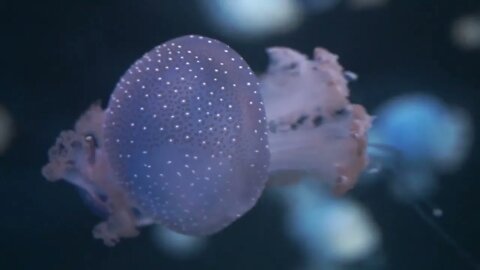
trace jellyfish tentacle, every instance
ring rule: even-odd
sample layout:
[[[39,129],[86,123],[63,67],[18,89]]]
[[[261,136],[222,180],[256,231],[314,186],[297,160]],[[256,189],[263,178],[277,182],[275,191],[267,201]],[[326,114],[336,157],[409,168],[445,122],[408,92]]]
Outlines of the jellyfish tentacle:
[[[349,91],[343,68],[338,62],[338,57],[321,47],[314,49],[314,57],[310,60],[306,56],[288,48],[281,48],[277,47],[268,50],[270,58],[270,65],[266,73],[262,77],[262,93],[264,97],[267,115],[270,124],[269,137],[271,156],[270,172],[275,173],[279,171],[303,171],[315,175],[330,185],[335,193],[344,193],[353,187],[360,173],[364,170],[368,163],[366,152],[367,138],[367,132],[371,125],[372,118],[361,105],[351,104],[348,99]]]
[[[42,168],[42,174],[48,180],[54,182],[64,180],[82,190],[87,194],[90,206],[98,210],[106,215],[105,220],[96,226],[93,230],[94,238],[102,239],[106,245],[111,246],[115,245],[121,237],[135,237],[138,233],[137,227],[147,223],[135,215],[133,210],[136,206],[118,184],[113,173],[104,151],[102,125],[104,113],[99,104],[94,104],[79,118],[74,129],[61,132],[55,143],[49,150],[49,163]]]

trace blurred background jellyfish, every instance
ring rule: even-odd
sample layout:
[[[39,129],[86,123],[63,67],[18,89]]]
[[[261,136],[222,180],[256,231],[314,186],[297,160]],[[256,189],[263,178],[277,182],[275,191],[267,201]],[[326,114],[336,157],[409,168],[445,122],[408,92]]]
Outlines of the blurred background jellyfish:
[[[175,232],[164,227],[159,225],[155,225],[151,228],[152,240],[153,242],[158,249],[164,253],[174,258],[179,259],[188,259],[200,255],[202,251],[206,248],[207,244],[207,238],[203,237],[199,237],[186,235]]]
[[[380,156],[382,166],[392,169],[394,173],[392,182],[395,193],[403,198],[416,198],[428,196],[434,190],[436,174],[450,172],[458,169],[468,154],[471,146],[473,137],[471,121],[467,113],[461,109],[450,106],[433,96],[422,94],[400,96],[387,102],[378,110],[373,126],[369,135],[370,153],[376,160]]]
[[[2,155],[7,149],[11,141],[14,134],[14,129],[13,120],[10,114],[5,107],[4,107],[0,105],[0,155]]]
[[[254,0],[200,0],[206,13],[214,28],[226,36],[238,39],[252,39],[265,38],[272,35],[286,33],[297,28],[303,19],[303,11],[297,0],[264,0],[260,1]]]
[[[355,10],[360,10],[371,9],[385,6],[390,0],[280,0],[264,0],[260,1],[252,0],[198,0],[207,18],[214,29],[223,35],[233,39],[244,40],[264,40],[272,36],[278,35],[278,36],[292,32],[301,26],[308,17],[329,12],[339,7],[343,7],[342,2],[348,8]]]
[[[341,269],[345,266],[349,266],[371,264],[377,260],[376,256],[381,244],[381,233],[367,211],[359,204],[349,199],[332,196],[310,179],[303,179],[302,183],[286,188],[281,188],[279,193],[287,209],[286,219],[286,232],[302,250],[306,260],[306,269]]]
[[[453,43],[459,48],[467,51],[476,50],[480,49],[480,14],[474,14],[470,15],[466,15],[459,18],[454,21],[451,28],[451,35]]]

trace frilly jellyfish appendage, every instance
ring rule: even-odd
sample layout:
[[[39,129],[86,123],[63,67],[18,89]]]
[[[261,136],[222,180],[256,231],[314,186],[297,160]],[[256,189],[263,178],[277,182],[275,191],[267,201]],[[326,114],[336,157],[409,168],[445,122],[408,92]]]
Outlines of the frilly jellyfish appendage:
[[[94,229],[95,238],[102,238],[107,245],[114,245],[121,237],[132,237],[138,234],[137,227],[152,223],[158,223],[174,231],[189,235],[207,235],[220,231],[240,217],[253,207],[262,193],[268,178],[269,156],[266,117],[258,80],[242,57],[227,45],[209,38],[191,35],[174,39],[156,47],[134,63],[121,78],[111,96],[107,109],[103,111],[98,105],[93,106],[78,122],[74,130],[62,132],[56,143],[49,152],[50,163],[43,168],[43,175],[51,181],[64,179],[83,190],[88,204],[107,216],[107,220]]]
[[[107,157],[104,146],[104,136],[102,126],[105,116],[104,112],[99,105],[93,105],[77,122],[74,129],[61,132],[54,145],[49,151],[49,163],[41,169],[44,177],[50,181],[58,181],[62,179],[74,185],[86,194],[86,200],[95,211],[106,216],[106,220],[95,227],[93,233],[95,238],[103,239],[105,244],[111,246],[118,242],[121,237],[133,237],[139,234],[136,227],[150,223],[147,219],[143,219],[136,210],[136,206],[117,182]]]
[[[371,118],[360,104],[351,104],[348,99],[349,91],[347,86],[349,77],[354,77],[352,73],[345,72],[337,61],[337,56],[322,48],[316,48],[314,52],[314,59],[310,60],[306,56],[288,48],[277,48],[267,49],[270,59],[270,65],[262,80],[262,89],[268,121],[271,158],[270,172],[309,171],[333,187],[334,193],[341,194],[352,188],[355,184],[359,175],[368,163],[366,152],[367,138],[367,132],[371,124]]]

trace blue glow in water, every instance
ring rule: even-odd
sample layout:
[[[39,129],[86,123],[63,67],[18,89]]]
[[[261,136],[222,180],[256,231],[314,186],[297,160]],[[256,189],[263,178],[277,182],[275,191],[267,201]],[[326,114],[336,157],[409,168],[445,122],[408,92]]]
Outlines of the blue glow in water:
[[[435,173],[450,171],[458,168],[468,154],[472,140],[472,130],[470,120],[467,114],[461,109],[448,106],[436,97],[421,94],[398,97],[386,103],[378,110],[376,119],[369,135],[369,145],[386,149],[381,163],[395,170],[397,180],[395,184],[405,193],[410,193],[416,196],[422,196],[430,193],[435,182]],[[378,150],[373,147],[370,152],[375,155]]]
[[[379,246],[381,241],[380,233],[376,225],[371,219],[369,215],[360,205],[349,199],[334,197],[308,179],[304,179],[304,182],[283,190],[281,194],[287,208],[287,232],[300,247],[306,256],[308,265],[313,269],[320,267],[330,267],[369,258]]]

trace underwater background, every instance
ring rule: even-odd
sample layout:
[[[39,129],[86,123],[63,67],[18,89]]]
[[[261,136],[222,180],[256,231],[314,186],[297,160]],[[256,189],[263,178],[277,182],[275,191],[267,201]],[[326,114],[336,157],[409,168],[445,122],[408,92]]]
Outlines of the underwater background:
[[[230,10],[218,1],[103,0],[95,1],[7,1],[0,2],[1,34],[0,113],[0,269],[230,269],[478,269],[480,258],[480,168],[478,133],[480,110],[480,2],[473,0],[423,0],[358,1],[271,0],[240,15],[234,12],[263,0],[246,1]],[[427,97],[421,108],[434,108],[423,121],[414,122],[424,116],[423,111],[403,119],[395,129],[372,135],[384,134],[412,160],[412,164],[385,173],[382,165],[359,179],[356,187],[337,200],[358,205],[369,220],[365,226],[354,220],[342,236],[363,225],[374,231],[368,250],[352,257],[337,255],[335,243],[315,234],[323,226],[342,226],[325,222],[303,227],[311,219],[340,219],[336,214],[309,212],[304,207],[292,214],[281,201],[284,193],[268,189],[254,208],[223,231],[203,239],[186,239],[164,232],[157,226],[144,227],[137,238],[123,240],[114,247],[107,247],[91,236],[91,227],[99,221],[97,215],[88,208],[75,188],[64,183],[51,184],[42,177],[41,169],[47,162],[47,151],[61,130],[72,128],[74,121],[94,102],[100,100],[104,108],[117,81],[131,63],[153,47],[173,38],[190,34],[199,34],[220,40],[234,48],[259,75],[267,69],[268,59],[265,48],[284,45],[309,55],[315,47],[321,46],[337,54],[343,66],[359,75],[359,79],[349,84],[352,101],[363,105],[382,125],[389,121],[388,102],[399,97]],[[331,205],[337,198],[307,200],[306,205]],[[417,182],[423,196],[406,194],[402,186],[412,185],[416,193]],[[428,144],[429,148],[440,149],[433,157],[418,149]],[[412,134],[420,138],[399,142],[398,134]],[[459,110],[465,118],[439,117]],[[372,154],[371,162],[384,164],[389,162]],[[309,196],[301,193],[290,197],[299,202]],[[439,163],[430,161],[440,155],[448,156]],[[300,186],[292,185],[291,190],[303,192]],[[353,235],[346,240],[360,239],[364,236]],[[412,113],[417,106],[405,109]]]

